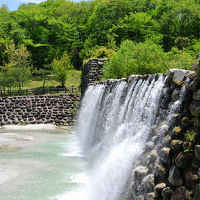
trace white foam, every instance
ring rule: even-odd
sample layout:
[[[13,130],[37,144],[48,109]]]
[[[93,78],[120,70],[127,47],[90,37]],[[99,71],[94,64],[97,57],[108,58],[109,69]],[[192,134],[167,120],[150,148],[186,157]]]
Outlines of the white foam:
[[[35,125],[29,124],[31,125],[7,125],[3,127],[4,129],[15,130],[53,130],[57,128],[55,125],[51,124],[33,124]]]

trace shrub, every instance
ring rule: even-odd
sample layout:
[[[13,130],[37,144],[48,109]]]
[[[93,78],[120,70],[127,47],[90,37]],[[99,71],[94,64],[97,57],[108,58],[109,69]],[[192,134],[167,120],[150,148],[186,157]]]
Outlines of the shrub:
[[[67,53],[68,52],[64,52],[61,58],[59,59],[54,59],[52,64],[54,73],[55,73],[56,79],[61,85],[63,88],[65,85],[65,84],[67,77],[67,71],[71,69],[73,69],[73,67],[71,63],[70,59]]]
[[[163,50],[162,47],[156,44],[149,41],[145,41],[144,43],[135,43],[129,40],[126,40],[121,44],[120,49],[116,52],[118,53],[114,54],[110,61],[105,65],[103,69],[103,73],[106,78],[116,78],[127,77],[131,75],[132,74],[144,74],[163,73],[167,71],[168,69],[168,58],[166,54]]]
[[[186,49],[180,50],[179,50],[176,48],[172,48],[170,52],[167,53],[169,57],[169,64],[170,68],[180,68],[188,70],[192,70],[192,66],[194,62],[194,58],[193,57],[190,53],[191,52],[184,50]]]

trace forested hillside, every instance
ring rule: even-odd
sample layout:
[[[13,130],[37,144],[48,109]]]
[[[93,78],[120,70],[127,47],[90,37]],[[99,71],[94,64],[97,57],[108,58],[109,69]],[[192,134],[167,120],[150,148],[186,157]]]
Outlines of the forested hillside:
[[[6,69],[11,65],[21,67],[18,54],[21,52],[25,58],[25,69],[28,62],[31,74],[35,69],[51,69],[51,64],[57,60],[62,59],[63,55],[67,55],[70,61],[70,66],[80,69],[82,63],[91,57],[110,57],[114,55],[110,65],[122,62],[128,63],[125,67],[133,65],[130,63],[136,63],[133,70],[126,70],[126,74],[117,73],[116,77],[128,75],[131,73],[148,73],[149,69],[141,70],[134,70],[143,63],[151,63],[150,68],[154,67],[157,70],[150,70],[150,72],[155,72],[164,71],[170,67],[182,67],[189,68],[195,56],[200,50],[200,0],[101,0],[85,1],[78,3],[62,0],[48,0],[39,4],[30,3],[26,5],[21,5],[17,11],[10,12],[6,6],[0,7],[0,61],[1,71]],[[106,77],[111,77],[112,72],[108,70],[108,66],[105,71]],[[127,56],[121,56],[120,54]]]

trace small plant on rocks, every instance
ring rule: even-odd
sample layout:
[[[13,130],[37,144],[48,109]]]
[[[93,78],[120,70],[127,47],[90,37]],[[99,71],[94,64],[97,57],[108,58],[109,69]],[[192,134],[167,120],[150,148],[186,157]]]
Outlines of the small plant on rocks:
[[[193,131],[187,131],[184,136],[185,136],[185,140],[189,142],[194,142],[196,137],[197,133]]]

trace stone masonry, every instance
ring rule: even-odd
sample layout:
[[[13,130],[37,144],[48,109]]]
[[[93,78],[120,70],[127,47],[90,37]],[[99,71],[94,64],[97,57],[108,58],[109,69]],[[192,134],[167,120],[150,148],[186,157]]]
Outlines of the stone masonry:
[[[8,97],[0,98],[0,125],[15,124],[45,124],[50,123],[58,125],[69,125],[73,124],[73,118],[76,110],[77,110],[80,99],[80,95],[76,94],[63,94],[59,95],[46,95],[26,96]]]
[[[100,80],[102,78],[102,74],[101,70],[105,61],[108,61],[108,59],[104,59],[95,58],[91,59],[90,58],[89,62],[84,65],[82,69],[82,73],[81,90],[81,94],[83,95],[85,91],[89,84],[93,83]]]

